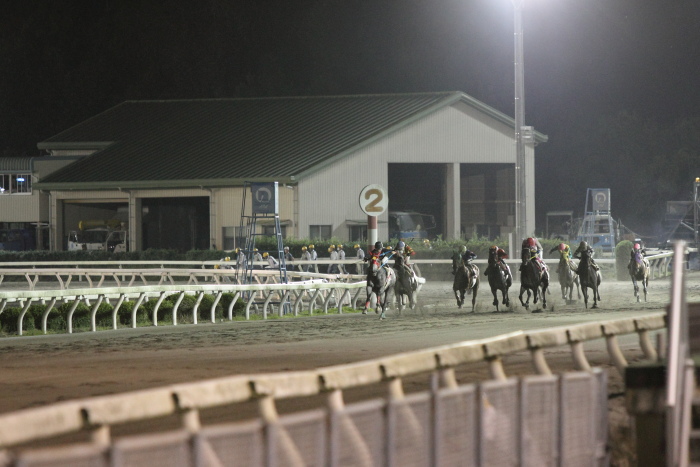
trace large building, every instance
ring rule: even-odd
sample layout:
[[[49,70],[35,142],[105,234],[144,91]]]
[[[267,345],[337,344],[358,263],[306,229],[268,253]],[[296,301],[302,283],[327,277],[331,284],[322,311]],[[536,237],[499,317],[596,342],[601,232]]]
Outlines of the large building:
[[[32,222],[49,225],[51,249],[65,249],[67,232],[77,228],[79,221],[117,219],[129,227],[130,249],[162,248],[189,249],[233,249],[241,239],[240,224],[244,182],[279,181],[280,217],[284,235],[300,238],[338,238],[345,241],[359,241],[366,233],[366,217],[357,202],[361,189],[369,184],[378,184],[388,189],[389,211],[414,211],[434,215],[437,224],[431,234],[449,238],[475,234],[493,237],[513,232],[514,220],[515,141],[513,119],[461,92],[283,98],[144,101],[125,102],[37,144],[48,155],[40,160],[56,161],[54,172],[36,175],[32,189],[41,190],[45,207],[33,214]],[[535,145],[548,139],[536,131],[526,145],[527,173],[534,174]],[[528,232],[534,232],[534,178],[527,180]],[[379,217],[379,239],[388,239],[387,213]],[[274,226],[262,224],[258,228],[269,231]]]

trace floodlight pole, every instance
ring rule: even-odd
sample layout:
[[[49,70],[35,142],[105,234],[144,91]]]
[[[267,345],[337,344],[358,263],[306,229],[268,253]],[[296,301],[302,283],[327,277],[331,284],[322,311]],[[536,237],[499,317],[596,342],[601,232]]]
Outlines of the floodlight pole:
[[[515,246],[519,248],[519,242],[528,236],[527,222],[526,191],[526,171],[525,150],[522,131],[524,124],[524,63],[522,12],[524,0],[512,0],[514,11],[514,34],[515,56],[514,64],[515,74],[515,130],[516,152],[515,175]]]

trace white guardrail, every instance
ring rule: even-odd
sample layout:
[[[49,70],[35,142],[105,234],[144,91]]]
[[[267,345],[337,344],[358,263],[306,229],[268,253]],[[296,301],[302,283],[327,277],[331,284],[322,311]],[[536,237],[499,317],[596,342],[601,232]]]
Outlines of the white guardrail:
[[[263,424],[274,426],[278,420],[275,402],[282,399],[327,394],[330,410],[340,410],[343,406],[342,390],[379,383],[387,383],[390,399],[404,399],[402,378],[430,371],[445,388],[459,388],[454,372],[457,366],[468,363],[486,362],[493,380],[506,381],[503,357],[525,351],[530,351],[535,371],[538,375],[552,375],[543,350],[566,345],[570,346],[575,369],[585,372],[593,371],[584,353],[583,342],[604,338],[612,361],[621,373],[628,364],[618,345],[617,336],[638,333],[640,347],[647,359],[658,359],[649,332],[665,328],[665,313],[657,313],[635,318],[629,318],[525,332],[521,331],[486,339],[468,341],[371,360],[304,371],[234,376],[126,393],[75,400],[0,415],[0,447],[8,459],[12,459],[11,447],[61,435],[80,432],[89,432],[94,450],[107,450],[112,442],[110,426],[169,416],[181,416],[182,431],[189,436],[202,430],[199,411],[249,401],[257,401]]]
[[[283,284],[274,282],[279,279],[279,273],[274,271],[257,271],[256,279],[270,282],[243,285],[222,282],[206,285],[195,284],[82,288],[51,290],[20,290],[0,291],[0,314],[12,302],[23,307],[18,317],[18,334],[22,335],[24,318],[32,303],[47,304],[41,319],[41,329],[46,334],[48,317],[59,300],[73,303],[66,317],[68,334],[73,332],[73,315],[78,305],[82,302],[91,307],[90,315],[91,331],[97,331],[96,315],[101,303],[111,300],[116,301],[112,311],[112,329],[118,329],[118,312],[125,301],[135,300],[130,319],[132,329],[137,327],[137,315],[142,304],[150,298],[158,298],[151,311],[153,325],[158,326],[158,311],[165,298],[172,295],[178,295],[172,310],[172,324],[177,325],[178,309],[186,294],[193,294],[197,296],[192,312],[193,324],[197,324],[199,306],[206,293],[215,297],[210,309],[210,321],[215,322],[215,311],[223,293],[235,294],[227,307],[227,320],[233,320],[233,309],[239,299],[245,301],[245,318],[250,319],[251,308],[257,310],[267,320],[270,305],[277,305],[278,314],[289,313],[296,315],[305,307],[311,314],[320,307],[326,314],[332,302],[342,312],[341,304],[347,304],[355,308],[366,285],[364,280],[357,282],[341,282],[338,278],[323,274],[304,274],[305,277],[327,277]],[[343,280],[362,279],[362,276],[343,276]]]
[[[149,285],[149,281],[157,281],[157,286],[166,283],[174,284],[178,280],[186,279],[189,283],[198,284],[200,280],[218,282],[235,280],[236,270],[224,268],[234,266],[236,262],[214,261],[79,261],[72,263],[69,269],[64,262],[45,261],[47,262],[8,262],[0,263],[0,287],[7,277],[24,277],[29,289],[34,289],[40,280],[55,280],[60,289],[68,288],[73,281],[87,281],[90,287],[99,287],[107,280],[114,280],[120,287],[123,281],[128,287],[139,281],[141,285]],[[297,275],[308,266],[326,266],[332,264],[342,264],[350,273],[355,272],[356,265],[364,263],[355,259],[332,261],[326,257],[313,261],[296,260],[287,265],[287,273]],[[646,256],[650,263],[652,279],[669,275],[673,252],[664,252]],[[448,269],[452,263],[452,259],[413,259],[412,263],[419,265],[445,265]],[[267,262],[254,262],[254,266],[260,268],[254,270],[256,274],[260,271],[276,271],[272,269],[263,269]],[[602,265],[615,265],[615,259],[602,258],[595,261]],[[475,259],[474,263],[484,268],[488,262],[484,259]],[[548,259],[549,264],[555,264],[556,260]],[[517,267],[512,270],[517,274]],[[314,276],[307,275],[301,279]],[[219,266],[224,269],[214,269]]]

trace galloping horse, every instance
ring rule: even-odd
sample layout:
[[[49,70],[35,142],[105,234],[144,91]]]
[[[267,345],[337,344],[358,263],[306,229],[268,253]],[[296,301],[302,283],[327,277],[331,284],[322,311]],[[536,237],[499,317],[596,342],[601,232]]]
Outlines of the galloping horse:
[[[597,308],[597,301],[601,300],[599,292],[599,288],[602,278],[600,273],[590,262],[590,256],[588,250],[580,251],[580,260],[577,272],[584,297],[585,306],[587,309],[588,299],[588,288],[592,288],[594,303],[592,308]]]
[[[493,247],[489,248],[488,265],[484,274],[488,277],[488,281],[494,298],[493,304],[496,308],[496,311],[499,311],[499,302],[497,294],[500,289],[502,296],[502,303],[508,308],[510,305],[508,294],[509,287],[512,285],[512,280],[511,276],[506,274],[506,267],[504,262],[497,255],[498,249]]]
[[[650,271],[648,262],[637,249],[634,253],[634,257],[629,263],[628,268],[634,287],[634,293],[638,303],[640,301],[639,286],[637,281],[640,281],[643,288],[645,301],[647,301],[647,290]]]
[[[470,291],[472,295],[472,312],[475,312],[475,304],[480,282],[479,277],[479,270],[476,265],[472,265],[475,271],[473,272],[467,266],[465,262],[457,258],[453,258],[453,270],[455,275],[453,285],[453,289],[458,307],[461,308],[465,300],[465,294]]]
[[[394,256],[395,262],[394,269],[396,273],[396,282],[394,287],[394,291],[398,304],[399,314],[405,305],[404,298],[408,296],[409,305],[411,309],[415,308],[418,284],[411,273],[405,265],[405,260],[403,256],[399,254]]]
[[[576,272],[578,266],[577,262],[569,258],[569,252],[564,250],[559,250],[560,258],[557,269],[559,283],[561,287],[562,297],[565,301],[571,301],[574,287],[575,285],[577,292],[577,299],[581,298],[579,278]],[[568,300],[567,297],[567,291],[568,293]]]
[[[388,303],[390,302],[396,281],[396,274],[393,269],[385,264],[387,258],[381,258],[374,256],[370,259],[371,264],[368,270],[366,292],[367,290],[367,300],[363,312],[365,315],[370,307],[372,294],[376,296],[376,305],[375,312],[379,313],[381,308],[380,319],[386,319],[385,312]]]
[[[521,284],[519,298],[522,305],[528,310],[531,291],[534,297],[533,303],[537,303],[541,287],[542,303],[542,308],[546,310],[546,293],[549,283],[549,275],[547,269],[544,268],[540,269],[537,263],[536,254],[536,250],[532,255],[530,259],[521,265]],[[527,291],[527,300],[523,301],[523,294]]]

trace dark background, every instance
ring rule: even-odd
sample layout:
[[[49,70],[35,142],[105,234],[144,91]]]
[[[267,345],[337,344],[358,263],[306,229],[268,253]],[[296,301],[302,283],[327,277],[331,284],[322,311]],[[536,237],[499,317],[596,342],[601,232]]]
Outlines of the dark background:
[[[395,0],[391,1],[287,0],[162,2],[129,0],[55,1],[37,0],[5,5],[0,20],[0,146],[5,156],[39,155],[36,143],[128,99],[160,99],[393,93],[460,90],[513,117],[514,72],[513,7],[511,0]],[[536,174],[538,230],[543,230],[546,210],[573,210],[582,215],[587,188],[611,188],[613,216],[646,237],[661,233],[666,201],[691,199],[694,178],[700,175],[700,122],[698,80],[700,65],[700,3],[693,0],[524,0],[525,121],[551,139],[537,148]]]

